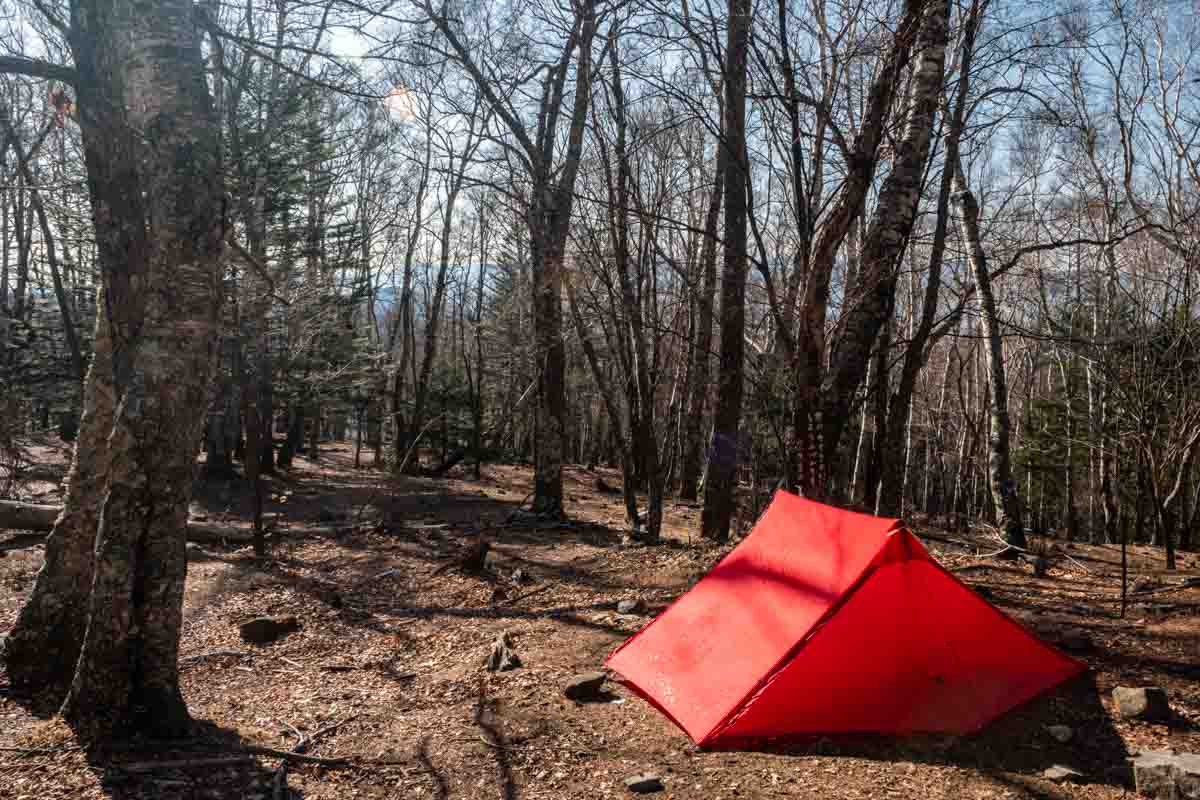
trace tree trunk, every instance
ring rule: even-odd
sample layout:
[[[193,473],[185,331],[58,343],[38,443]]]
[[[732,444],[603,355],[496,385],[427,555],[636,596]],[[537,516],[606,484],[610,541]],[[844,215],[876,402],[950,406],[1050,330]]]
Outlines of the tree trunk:
[[[997,521],[1007,544],[1013,548],[1026,548],[1026,543],[1015,481],[1012,477],[1010,453],[1010,422],[1008,406],[1008,388],[1003,357],[1003,346],[987,261],[981,242],[978,203],[966,183],[960,164],[955,164],[955,200],[960,210],[959,223],[963,239],[967,247],[967,256],[975,277],[986,344],[989,396],[989,450],[988,471],[990,490]]]
[[[290,469],[295,455],[303,450],[304,446],[305,418],[305,411],[308,400],[302,392],[300,397],[295,400],[290,404],[288,412],[288,427],[286,437],[278,455],[278,467],[285,469]]]
[[[953,186],[954,166],[957,162],[967,100],[969,81],[960,76],[953,113],[945,143],[945,153],[938,197],[936,218],[920,321],[905,353],[895,394],[892,399],[888,424],[889,440],[884,451],[878,507],[878,514],[897,517],[902,511],[901,477],[899,473],[900,423],[911,416],[912,398],[918,376],[928,355],[941,337],[933,336],[933,326],[937,312],[945,245],[949,226],[950,200]],[[975,4],[963,27],[959,76],[969,75],[977,26],[976,8]],[[925,466],[927,477],[930,468],[928,461]]]
[[[863,247],[862,264],[853,294],[853,302],[846,316],[844,334],[836,341],[830,359],[830,376],[822,385],[823,462],[832,465],[847,422],[854,391],[863,381],[873,343],[889,316],[900,259],[916,218],[924,172],[932,140],[933,125],[942,88],[949,21],[949,1],[929,0],[923,10],[917,41],[917,59],[910,85],[903,136],[897,143],[892,170],[884,181]]]
[[[882,466],[887,456],[884,451],[890,441],[889,430],[888,401],[889,384],[888,377],[888,362],[890,346],[890,326],[885,324],[876,346],[874,364],[869,370],[871,374],[871,381],[868,385],[867,398],[872,411],[874,430],[864,476],[864,506],[879,514],[880,484]]]
[[[102,293],[99,297],[92,360],[85,385],[80,428],[67,481],[67,493],[64,508],[55,521],[46,542],[44,562],[15,625],[4,641],[3,654],[11,686],[21,694],[42,696],[59,703],[69,687],[83,641],[93,569],[93,551],[109,467],[109,437],[118,400],[113,378],[111,330]],[[6,527],[35,530],[44,529],[28,511],[15,518],[6,518]]]
[[[851,148],[852,155],[844,183],[819,229],[813,246],[800,303],[797,331],[794,339],[792,401],[795,405],[789,449],[800,457],[799,488],[807,496],[820,498],[826,495],[832,469],[825,454],[837,449],[826,441],[829,425],[823,400],[828,306],[838,249],[861,216],[867,195],[873,184],[888,116],[914,41],[922,30],[926,4],[924,0],[904,3],[903,16],[867,94],[864,112]],[[850,381],[849,396],[839,400],[850,403],[864,376],[860,373],[857,380]],[[865,374],[873,338],[866,343],[861,365]],[[832,426],[844,430],[845,419]],[[855,284],[862,281],[855,275]]]
[[[206,479],[231,479],[235,474],[233,461],[240,434],[239,387],[232,374],[219,376],[216,381],[216,398],[206,418],[205,446],[206,454],[204,474]],[[236,353],[235,348],[227,348]]]
[[[439,332],[451,259],[450,244],[453,220],[453,211],[463,176],[461,172],[453,176],[453,182],[449,190],[444,211],[440,239],[440,252],[439,265],[424,335],[424,352],[414,391],[414,402],[409,424],[409,441],[413,442],[424,424],[424,417],[430,379],[437,352]],[[420,465],[419,457],[414,456],[410,461],[410,469],[414,469]]]
[[[634,469],[631,450],[622,431],[621,420],[615,394],[601,367],[599,358],[581,314],[573,285],[568,281],[566,288],[569,308],[581,346],[612,426],[612,438],[618,441],[623,482],[622,491],[627,520],[630,526],[631,538],[636,538],[642,523],[639,511],[636,491],[630,479]]]
[[[47,565],[13,635],[17,664],[34,628],[47,645],[58,640],[51,628],[60,612],[87,622],[63,714],[83,739],[94,739],[138,720],[148,732],[179,732],[189,720],[178,686],[177,661],[185,568],[184,530],[213,365],[220,316],[223,239],[218,127],[208,94],[199,39],[190,1],[164,0],[149,5],[91,0],[74,9],[70,40],[81,77],[78,102],[105,298],[97,328],[101,344],[89,374],[85,414],[65,510],[48,545]],[[80,590],[60,595],[55,586],[92,587],[85,608],[78,605]],[[111,340],[111,373],[104,356]],[[51,644],[44,653],[63,649]]]
[[[725,235],[721,288],[721,315],[720,372],[713,438],[705,487],[702,517],[702,536],[720,542],[727,541],[735,504],[740,420],[743,390],[743,369],[745,314],[745,284],[748,265],[747,222],[746,104],[747,60],[752,22],[752,10],[749,0],[729,0],[729,21],[724,76],[725,97],[722,148],[726,150],[726,170],[724,183]]]
[[[719,224],[728,150],[718,141],[714,182],[707,209],[700,259],[701,283],[697,304],[696,337],[692,354],[691,384],[684,424],[684,439],[681,470],[680,498],[695,501],[703,462],[704,451],[703,432],[706,401],[710,386],[710,369],[713,333],[713,305],[716,282],[716,260]]]

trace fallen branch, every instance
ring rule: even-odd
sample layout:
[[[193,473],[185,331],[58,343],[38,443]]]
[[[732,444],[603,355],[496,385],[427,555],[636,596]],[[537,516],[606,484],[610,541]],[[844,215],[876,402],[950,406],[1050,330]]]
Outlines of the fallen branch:
[[[1179,583],[1156,588],[1142,590],[1128,593],[1131,598],[1147,596],[1167,592],[1192,588],[1200,587],[1200,578],[1191,578]]]
[[[116,769],[127,772],[150,772],[159,770],[250,765],[254,763],[254,759],[248,756],[238,756],[234,757],[221,757],[140,762],[113,765]]]
[[[1080,562],[1066,553],[1061,551],[1057,551],[1056,555],[1064,558],[1072,562],[1087,574],[1091,575],[1093,572]]]
[[[46,505],[0,500],[0,530],[6,529],[49,532],[53,529],[55,521],[63,509],[59,506]],[[187,539],[198,542],[218,542],[225,541],[250,543],[253,537],[247,532],[236,531],[226,526],[191,520],[187,524]],[[19,536],[0,542],[0,551],[34,546],[44,542],[45,537]]]
[[[288,760],[282,759],[276,771],[273,780],[273,800],[286,800],[289,793],[287,779],[287,770]],[[306,737],[300,730],[290,723],[285,722],[297,738],[297,742],[293,747],[291,752],[300,754],[306,747]]]
[[[343,758],[326,758],[314,756],[288,750],[282,750],[259,745],[245,745],[240,748],[243,752],[253,754],[317,764],[330,767],[347,766],[351,764],[350,760]]]

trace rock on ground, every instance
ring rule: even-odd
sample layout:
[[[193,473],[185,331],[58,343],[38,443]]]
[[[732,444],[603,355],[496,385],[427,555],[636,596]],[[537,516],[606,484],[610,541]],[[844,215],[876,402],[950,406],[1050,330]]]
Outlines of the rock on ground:
[[[291,633],[300,630],[302,626],[297,617],[289,615],[277,617],[259,617],[243,623],[239,626],[240,633],[242,640],[253,644],[264,645],[269,644]]]
[[[1072,781],[1080,780],[1084,777],[1082,773],[1072,768],[1062,765],[1054,765],[1043,771],[1043,777],[1057,782]]]
[[[640,775],[636,775],[626,779],[625,784],[628,789],[634,793],[643,794],[656,792],[664,790],[664,786],[659,776],[652,774],[644,774]]]
[[[621,614],[634,614],[641,613],[644,609],[644,605],[641,599],[627,599],[620,601],[617,605],[617,612]]]
[[[1072,727],[1065,725],[1049,725],[1046,729],[1053,739],[1061,743],[1068,743],[1072,738],[1074,733]]]
[[[1158,800],[1200,800],[1200,755],[1187,753],[1177,754],[1170,751],[1145,751],[1133,760],[1133,767],[1136,789],[1139,794]]]
[[[1115,687],[1112,694],[1119,715],[1123,718],[1150,721],[1164,721],[1170,718],[1171,712],[1167,694],[1161,687]]]
[[[604,672],[589,672],[573,676],[564,687],[564,694],[569,698],[582,702],[598,699],[601,688],[608,677]]]

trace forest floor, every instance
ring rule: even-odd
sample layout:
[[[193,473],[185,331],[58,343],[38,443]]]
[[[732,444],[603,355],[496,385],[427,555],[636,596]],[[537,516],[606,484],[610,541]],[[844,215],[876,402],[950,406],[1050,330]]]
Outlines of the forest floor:
[[[325,448],[318,464],[300,458],[288,474],[270,480],[274,556],[262,567],[245,547],[191,546],[181,653],[182,688],[195,719],[208,721],[205,747],[169,748],[139,742],[104,753],[81,751],[64,724],[0,693],[0,798],[276,798],[279,760],[264,754],[232,764],[245,744],[291,749],[300,734],[323,733],[306,752],[349,765],[294,763],[285,774],[291,797],[309,800],[360,798],[611,798],[630,796],[624,779],[648,771],[662,777],[664,798],[1117,798],[1132,792],[1128,758],[1135,751],[1165,747],[1200,752],[1200,588],[1173,589],[1169,584],[1200,573],[1196,557],[1186,553],[1176,573],[1160,572],[1161,551],[1131,547],[1131,579],[1166,590],[1144,596],[1119,619],[1119,548],[1077,545],[1059,550],[1045,579],[1033,577],[1031,565],[979,558],[995,546],[984,534],[948,534],[914,525],[943,564],[1010,614],[1052,641],[1067,642],[1093,671],[1012,712],[976,736],[870,740],[822,739],[769,752],[701,752],[661,714],[614,682],[602,702],[579,704],[563,696],[562,686],[575,673],[597,669],[616,646],[647,623],[728,551],[696,540],[699,507],[668,502],[663,547],[621,547],[621,498],[595,492],[595,474],[574,468],[565,474],[571,525],[537,529],[502,524],[529,494],[532,476],[526,467],[488,465],[480,482],[460,472],[445,478],[389,478],[370,468],[355,470],[347,448]],[[41,563],[41,548],[11,550],[0,562],[0,636],[9,629]],[[1168,690],[1176,718],[1168,725],[1117,720],[1110,695],[1116,685],[1160,685]],[[192,514],[245,529],[250,503],[231,483],[202,485]],[[264,614],[297,616],[303,629],[263,648],[241,642],[238,623]],[[494,543],[487,573],[473,576],[444,566],[477,528],[490,532]],[[493,641],[506,631],[523,665],[511,671],[487,672],[484,665]],[[1056,783],[1041,774],[1059,763],[1083,773],[1077,783]],[[1074,728],[1074,739],[1061,745],[1045,729],[1060,723]],[[57,502],[55,484],[28,486],[39,502]],[[642,614],[618,614],[617,602],[637,598],[646,605]],[[65,450],[42,449],[44,460],[61,462]],[[619,486],[619,475],[600,470],[609,484]]]

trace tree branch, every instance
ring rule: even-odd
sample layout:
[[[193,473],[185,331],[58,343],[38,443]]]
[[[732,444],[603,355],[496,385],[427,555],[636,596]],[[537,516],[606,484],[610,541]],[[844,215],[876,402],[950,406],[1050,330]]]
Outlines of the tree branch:
[[[78,83],[80,79],[78,72],[73,68],[38,59],[6,55],[0,55],[0,73],[24,75],[30,77],[59,81],[74,85]]]

